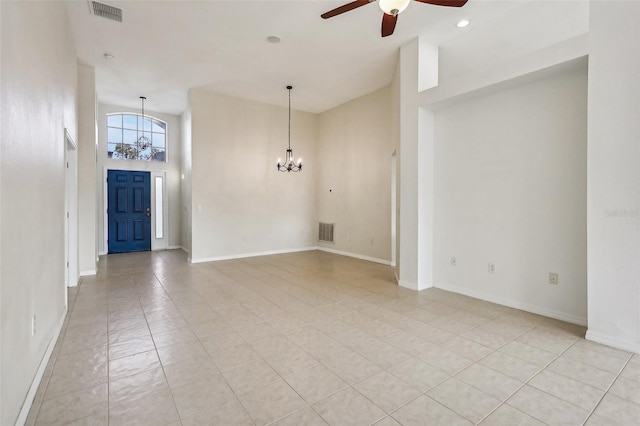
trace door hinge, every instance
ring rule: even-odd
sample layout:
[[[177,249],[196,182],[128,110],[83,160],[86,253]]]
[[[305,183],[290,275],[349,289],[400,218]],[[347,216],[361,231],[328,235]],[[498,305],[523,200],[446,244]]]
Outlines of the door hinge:
[[[67,269],[69,267],[69,263],[67,260],[66,265]]]
[[[69,162],[67,162],[66,165],[67,168],[69,168]]]
[[[66,213],[66,214],[67,219],[68,218],[70,217],[69,212]]]

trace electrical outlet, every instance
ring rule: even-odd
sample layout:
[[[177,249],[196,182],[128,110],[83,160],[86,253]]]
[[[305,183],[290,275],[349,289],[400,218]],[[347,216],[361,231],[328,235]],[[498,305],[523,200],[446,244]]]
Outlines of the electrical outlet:
[[[495,264],[493,263],[488,263],[488,272],[490,273],[494,273],[495,275]]]
[[[557,273],[551,273],[550,271],[549,276],[549,284],[558,285],[559,283],[559,274]]]
[[[32,317],[31,330],[31,334],[33,337],[36,333],[36,315],[33,315]]]
[[[452,266],[456,266],[456,259],[455,257],[451,257],[451,258],[450,262]]]

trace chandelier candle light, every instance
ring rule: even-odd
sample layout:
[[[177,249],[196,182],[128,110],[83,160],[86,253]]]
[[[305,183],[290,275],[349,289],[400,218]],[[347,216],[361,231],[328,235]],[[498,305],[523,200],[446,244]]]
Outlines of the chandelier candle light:
[[[291,91],[293,87],[290,85],[285,87],[289,90],[289,106],[288,113],[289,111],[288,126],[288,148],[286,151],[285,163],[282,163],[281,159],[278,159],[277,166],[278,171],[283,172],[297,172],[301,171],[302,167],[302,161],[300,158],[296,164],[293,158],[293,154],[291,146]]]

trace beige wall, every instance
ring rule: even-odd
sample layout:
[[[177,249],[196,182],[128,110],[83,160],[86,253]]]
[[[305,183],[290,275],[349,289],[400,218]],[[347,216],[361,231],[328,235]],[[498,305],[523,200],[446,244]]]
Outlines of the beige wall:
[[[317,229],[315,210],[315,178],[319,167],[316,157],[317,116],[293,110],[291,126],[293,155],[303,158],[303,170],[299,173],[280,173],[276,171],[276,159],[284,156],[287,145],[287,109],[219,95],[203,90],[190,90],[192,172],[191,178],[192,242],[191,259],[195,262],[223,257],[299,249],[316,245]],[[295,105],[295,90],[291,100]],[[283,87],[283,98],[288,95]]]
[[[191,146],[192,148],[191,135],[192,126],[191,117],[191,111],[189,107],[183,114],[181,118],[182,135],[181,146],[182,155],[181,160],[181,222],[182,231],[181,237],[183,250],[190,254],[192,250],[192,230],[191,226],[192,220],[191,202],[192,196],[191,182],[192,178],[192,157]]]
[[[72,138],[77,141],[76,102],[77,63],[64,5],[60,2],[4,2],[0,4],[1,16],[1,101],[2,123],[0,150],[1,163],[0,188],[2,206],[0,252],[2,256],[0,319],[1,328],[0,425],[11,425],[15,423],[50,341],[55,335],[64,312],[66,290],[64,280],[65,169],[64,165],[65,147],[64,129],[67,128]],[[31,315],[37,315],[36,335],[31,334]]]
[[[586,325],[586,153],[587,73],[583,71],[555,76],[460,103],[437,111],[435,118],[435,176],[434,269],[436,286]],[[548,281],[550,272],[559,273],[560,285],[551,285]],[[496,273],[488,273],[488,262],[495,263]],[[451,257],[456,257],[456,267],[451,264]]]
[[[336,244],[318,243],[321,247],[366,257],[386,262],[391,262],[391,156],[394,150],[392,135],[391,87],[387,86],[379,90],[332,109],[319,115],[318,137],[316,185],[318,221],[335,224],[334,238]]]

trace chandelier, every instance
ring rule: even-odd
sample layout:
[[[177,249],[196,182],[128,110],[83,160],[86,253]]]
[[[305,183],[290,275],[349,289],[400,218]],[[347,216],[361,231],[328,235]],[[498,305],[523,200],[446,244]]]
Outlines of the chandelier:
[[[285,87],[289,90],[289,103],[288,136],[288,148],[286,151],[286,155],[284,163],[282,163],[281,159],[278,159],[277,166],[278,171],[283,172],[297,172],[301,171],[302,167],[302,161],[300,158],[296,164],[293,158],[293,154],[291,146],[291,89],[294,88],[290,85]]]
[[[141,107],[141,112],[142,134],[137,140],[136,145],[138,153],[147,149],[151,146],[151,142],[149,138],[145,136],[144,129],[145,125],[144,104],[146,97],[140,96],[142,106]],[[140,133],[140,128],[138,124],[137,128],[137,132]]]

